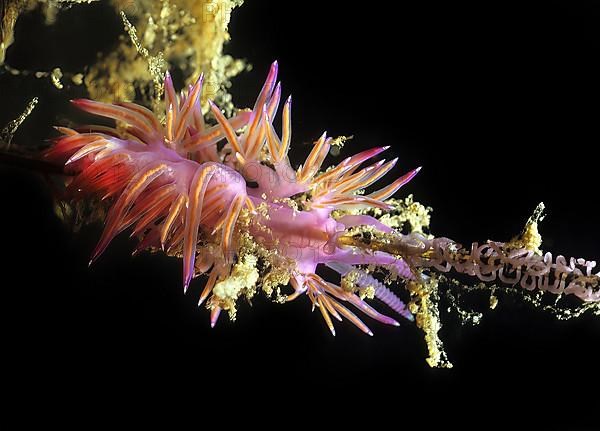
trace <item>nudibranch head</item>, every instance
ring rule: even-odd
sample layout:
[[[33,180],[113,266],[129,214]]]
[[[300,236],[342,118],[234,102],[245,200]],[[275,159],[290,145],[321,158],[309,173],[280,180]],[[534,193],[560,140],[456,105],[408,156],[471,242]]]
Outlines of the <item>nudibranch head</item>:
[[[281,133],[277,133],[273,123],[281,101],[281,85],[276,83],[278,65],[274,62],[252,110],[243,110],[228,119],[212,101],[209,106],[215,124],[207,124],[201,108],[202,77],[185,91],[177,95],[169,74],[165,78],[165,119],[162,123],[151,110],[133,103],[102,103],[89,100],[74,100],[74,105],[89,113],[114,119],[115,127],[87,126],[80,129],[57,128],[62,134],[45,156],[65,164],[65,170],[73,175],[66,192],[74,199],[96,196],[110,205],[101,239],[92,255],[92,261],[99,257],[116,235],[128,229],[139,239],[136,250],[158,249],[183,259],[183,284],[186,291],[193,277],[206,273],[208,278],[199,302],[207,300],[213,326],[223,308],[235,317],[235,304],[240,295],[251,296],[260,288],[283,302],[306,293],[333,333],[332,317],[340,320],[344,317],[370,335],[370,330],[344,303],[349,303],[365,314],[384,323],[397,325],[396,320],[381,314],[365,302],[365,296],[377,297],[406,318],[412,317],[402,302],[366,269],[376,267],[385,268],[400,277],[411,278],[412,274],[404,260],[383,250],[365,251],[339,239],[358,227],[384,233],[392,229],[365,213],[365,209],[389,210],[391,206],[385,201],[417,174],[416,168],[382,188],[366,195],[364,190],[394,168],[398,159],[377,162],[365,167],[361,166],[388,148],[379,147],[361,152],[328,169],[321,169],[333,141],[324,133],[315,143],[304,163],[297,169],[292,168],[288,156],[291,140],[291,96],[283,103]],[[343,276],[341,286],[328,282],[316,274],[318,265],[327,265]],[[280,294],[280,288],[288,284],[295,292],[287,297]]]

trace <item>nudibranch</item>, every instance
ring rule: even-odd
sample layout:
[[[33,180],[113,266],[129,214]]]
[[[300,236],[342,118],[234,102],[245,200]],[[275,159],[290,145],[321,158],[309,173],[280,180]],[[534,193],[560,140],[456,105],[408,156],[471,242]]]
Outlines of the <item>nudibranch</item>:
[[[419,172],[419,168],[411,170],[381,189],[365,194],[364,190],[393,169],[398,159],[382,160],[363,166],[389,147],[378,147],[358,153],[325,170],[322,166],[333,142],[325,133],[316,141],[304,163],[295,170],[287,157],[291,141],[291,96],[283,103],[281,133],[277,133],[273,121],[279,109],[282,90],[277,80],[278,64],[274,62],[252,110],[241,110],[231,118],[226,118],[218,106],[209,102],[214,124],[206,124],[200,101],[203,78],[178,95],[168,73],[165,78],[165,118],[162,123],[148,108],[132,103],[105,103],[81,99],[72,102],[87,113],[114,119],[115,127],[87,126],[76,129],[57,127],[62,135],[46,153],[47,158],[62,163],[73,177],[66,190],[71,199],[98,198],[110,205],[101,239],[92,254],[92,261],[98,258],[116,235],[128,229],[139,239],[135,250],[160,250],[183,259],[183,284],[185,293],[194,277],[207,273],[207,280],[199,299],[211,310],[211,326],[215,324],[222,309],[235,318],[236,302],[241,295],[251,297],[259,288],[283,302],[307,294],[314,308],[318,308],[331,332],[335,334],[332,317],[338,320],[345,318],[371,336],[371,331],[351,308],[385,324],[398,325],[396,320],[375,310],[366,300],[377,298],[394,312],[408,319],[413,317],[401,300],[368,269],[384,268],[395,276],[410,279],[415,276],[411,265],[397,254],[384,249],[369,249],[359,246],[369,238],[361,237],[360,244],[351,240],[353,229],[367,226],[375,232],[391,233],[393,229],[361,211],[370,208],[385,211],[391,208],[385,201]],[[342,275],[342,283],[334,284],[317,275],[318,266],[327,266]],[[289,284],[294,292],[284,297],[280,290]]]
[[[535,291],[532,302],[565,319],[579,316],[589,310],[600,315],[600,272],[593,272],[597,262],[543,253],[537,225],[544,211],[541,203],[521,234],[508,242],[489,241],[464,247],[448,238],[425,235],[420,227],[429,224],[427,209],[407,198],[404,202],[390,198],[420,171],[414,168],[382,188],[366,193],[372,185],[394,169],[398,159],[375,161],[388,147],[376,147],[354,155],[329,168],[321,168],[331,147],[339,143],[324,134],[317,139],[304,163],[294,170],[288,157],[291,141],[291,96],[283,103],[280,135],[272,123],[279,109],[282,94],[275,61],[252,109],[240,110],[230,119],[211,101],[205,120],[200,100],[203,78],[177,95],[168,72],[165,77],[165,119],[160,119],[146,107],[131,103],[105,103],[80,99],[72,102],[86,112],[114,120],[114,127],[87,125],[76,129],[57,127],[61,134],[45,155],[51,162],[61,164],[69,177],[65,196],[75,201],[92,198],[105,202],[108,209],[104,230],[89,263],[98,258],[116,235],[128,229],[138,240],[134,253],[142,250],[161,251],[182,259],[184,294],[195,276],[207,275],[199,301],[209,309],[211,326],[215,325],[223,309],[235,320],[238,298],[252,298],[259,289],[280,303],[306,295],[335,336],[333,319],[346,319],[371,336],[372,332],[355,311],[387,325],[400,325],[395,318],[382,314],[370,305],[370,300],[379,301],[396,314],[412,321],[425,332],[430,366],[449,366],[439,335],[439,282],[451,280],[442,274],[452,271],[490,285],[490,308],[495,308],[497,283],[510,286],[502,289],[508,292]],[[583,304],[574,309],[555,305],[562,297],[579,298]],[[340,283],[333,283],[317,274],[325,267],[340,275]],[[407,306],[388,286],[396,281],[410,301]],[[553,306],[538,299],[545,291],[557,296]],[[410,232],[401,232],[404,216],[410,216]],[[281,294],[290,285],[291,294]],[[454,287],[463,285],[455,279]]]

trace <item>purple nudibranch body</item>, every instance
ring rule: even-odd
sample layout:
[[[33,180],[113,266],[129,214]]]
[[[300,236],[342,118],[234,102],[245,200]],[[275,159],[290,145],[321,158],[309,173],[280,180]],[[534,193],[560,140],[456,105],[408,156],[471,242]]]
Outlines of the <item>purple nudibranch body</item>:
[[[426,287],[430,271],[445,272],[453,270],[488,283],[498,280],[504,284],[561,295],[573,295],[588,303],[600,303],[600,273],[592,273],[597,262],[542,254],[536,220],[530,221],[521,237],[506,243],[489,241],[481,245],[474,243],[468,250],[446,238],[435,238],[415,231],[405,236],[373,215],[395,209],[389,199],[421,170],[413,169],[376,191],[364,191],[394,169],[398,159],[370,162],[390,147],[375,147],[352,156],[325,170],[322,166],[334,141],[324,133],[316,140],[304,163],[294,170],[288,157],[291,141],[291,96],[282,105],[280,134],[273,123],[280,106],[282,87],[277,81],[278,65],[274,62],[253,108],[240,111],[228,119],[213,102],[208,103],[215,124],[207,124],[200,104],[203,78],[178,95],[168,74],[165,78],[165,120],[163,124],[148,108],[132,103],[109,104],[80,99],[72,102],[82,110],[115,120],[115,127],[87,126],[81,129],[58,127],[62,135],[46,153],[47,159],[64,164],[66,172],[72,174],[66,193],[73,199],[100,198],[109,207],[102,236],[92,255],[92,262],[102,254],[115,236],[128,229],[139,240],[135,251],[160,250],[182,259],[183,285],[186,292],[193,278],[204,274],[208,277],[198,300],[210,309],[210,322],[214,327],[223,309],[235,318],[237,300],[242,296],[250,298],[260,289],[281,303],[306,295],[319,311],[331,332],[336,334],[332,319],[346,319],[371,336],[373,332],[351,309],[387,325],[399,325],[397,320],[374,309],[367,301],[373,298],[407,320],[414,320],[406,305],[374,275],[380,270],[387,272],[386,282],[404,280],[417,312],[417,323],[434,339],[439,328],[430,313],[433,288]],[[326,280],[317,273],[326,265],[342,277],[338,284]],[[289,285],[294,291],[287,296],[280,292]]]
[[[401,301],[375,278],[365,272],[366,266],[384,267],[407,279],[414,277],[410,269],[400,256],[380,250],[366,250],[338,240],[353,228],[366,225],[385,233],[391,229],[373,217],[355,212],[369,208],[392,209],[385,201],[418,173],[419,168],[410,171],[381,189],[367,194],[362,192],[393,169],[397,160],[382,160],[363,167],[365,163],[390,147],[373,148],[345,159],[334,167],[321,169],[333,141],[324,133],[314,144],[305,162],[295,170],[287,157],[291,142],[291,97],[283,104],[281,134],[277,133],[273,124],[281,99],[281,85],[277,83],[278,64],[274,62],[253,109],[240,111],[229,119],[210,101],[210,111],[217,123],[206,124],[200,103],[203,78],[177,95],[169,74],[165,79],[165,121],[163,125],[149,109],[132,103],[107,104],[88,100],[75,100],[74,104],[89,113],[115,119],[116,127],[88,126],[81,130],[60,127],[61,136],[45,156],[61,163],[74,176],[67,190],[73,200],[96,196],[110,205],[102,235],[91,260],[98,258],[116,235],[128,228],[139,240],[136,250],[159,249],[183,259],[183,284],[186,291],[194,277],[207,273],[208,278],[200,298],[211,311],[211,325],[215,324],[222,309],[234,317],[236,301],[240,295],[252,296],[259,284],[269,295],[289,283],[295,291],[290,295],[277,297],[291,300],[305,294],[320,311],[331,332],[335,333],[331,318],[349,320],[366,333],[373,334],[362,320],[350,310],[349,303],[361,312],[383,323],[397,325],[397,321],[378,312],[368,304],[361,293],[368,280],[385,304],[406,318],[413,318]],[[318,267],[324,263],[347,273],[355,270],[361,281],[348,290],[317,276]]]

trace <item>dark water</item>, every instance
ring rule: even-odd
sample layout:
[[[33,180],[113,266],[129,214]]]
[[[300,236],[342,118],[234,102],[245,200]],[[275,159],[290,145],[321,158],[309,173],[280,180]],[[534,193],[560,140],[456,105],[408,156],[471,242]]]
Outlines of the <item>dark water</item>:
[[[431,399],[431,421],[486,426],[472,414],[476,411],[518,428],[526,419],[574,430],[575,423],[593,419],[597,405],[599,320],[589,317],[566,323],[514,301],[503,302],[476,327],[463,327],[451,316],[441,333],[454,366],[453,370],[431,370],[424,362],[426,352],[420,331],[408,323],[397,329],[373,324],[373,339],[344,323],[334,340],[305,298],[281,307],[259,297],[251,307],[242,305],[235,324],[224,319],[211,331],[207,312],[194,307],[202,284],[196,282],[187,296],[182,296],[180,262],[158,255],[129,258],[132,242],[120,237],[90,270],[86,265],[101,228],[95,225],[74,236],[53,216],[50,193],[44,179],[25,170],[0,165],[2,247],[1,284],[3,374],[18,379],[11,397],[26,400],[31,392],[48,400],[60,386],[73,396],[108,387],[112,397],[121,398],[131,389],[179,395],[178,385],[192,390],[187,400],[205,408],[202,397],[225,390],[229,401],[268,406],[288,404],[292,417],[342,403],[339,417],[356,414],[364,406],[373,421],[395,417],[398,428],[417,425],[411,417],[423,398]],[[549,214],[541,226],[547,251],[590,258],[600,256],[596,208],[599,83],[596,60],[600,47],[600,3],[590,1],[425,3],[388,10],[384,2],[327,2],[327,7],[306,2],[284,7],[284,2],[254,0],[233,14],[229,52],[248,59],[255,68],[233,82],[237,105],[250,105],[272,60],[278,58],[285,93],[294,93],[294,160],[299,163],[311,141],[322,133],[355,135],[339,158],[369,146],[392,145],[388,159],[398,155],[400,168],[425,167],[404,192],[433,207],[433,232],[462,241],[506,240],[517,233],[538,202],[545,201]],[[44,27],[38,14],[27,16],[16,27],[16,42],[7,55],[7,62],[18,68],[79,70],[92,61],[98,51],[111,49],[121,31],[119,20],[101,5],[64,12],[55,27]],[[41,102],[15,138],[15,144],[35,146],[54,133],[50,126],[74,115],[66,101],[81,95],[82,89],[57,90],[42,79],[0,76],[2,125],[15,116],[34,94]]]

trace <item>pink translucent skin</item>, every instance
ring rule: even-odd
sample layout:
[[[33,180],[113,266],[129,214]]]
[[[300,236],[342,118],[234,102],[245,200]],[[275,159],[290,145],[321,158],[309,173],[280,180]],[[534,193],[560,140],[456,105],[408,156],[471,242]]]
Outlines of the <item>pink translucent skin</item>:
[[[378,162],[362,168],[363,164],[389,147],[377,147],[347,158],[330,170],[323,171],[322,164],[329,151],[331,140],[324,134],[316,142],[305,163],[296,170],[292,168],[287,155],[291,137],[291,97],[283,104],[281,138],[275,131],[272,121],[278,109],[281,95],[281,84],[275,85],[278,67],[275,61],[252,111],[243,111],[227,120],[213,102],[209,104],[218,124],[211,126],[205,124],[200,104],[202,77],[186,91],[177,96],[168,73],[165,79],[166,124],[161,124],[150,110],[132,103],[108,104],[86,100],[75,100],[74,104],[87,112],[117,120],[121,127],[87,126],[79,130],[57,128],[63,135],[47,153],[47,157],[65,164],[65,170],[74,176],[67,190],[74,199],[96,196],[111,202],[103,234],[92,256],[92,261],[99,257],[116,235],[130,227],[139,239],[137,250],[160,248],[183,257],[183,283],[186,290],[193,277],[205,272],[210,273],[209,282],[201,301],[209,294],[215,281],[228,275],[235,259],[235,228],[239,214],[245,208],[252,212],[250,233],[257,242],[294,261],[291,284],[295,291],[290,300],[307,291],[314,305],[320,307],[331,329],[329,314],[339,319],[343,316],[367,333],[372,333],[357,317],[336,301],[347,301],[375,319],[392,325],[398,322],[376,312],[357,296],[323,280],[315,274],[318,265],[333,262],[350,265],[367,264],[394,267],[397,273],[408,278],[412,276],[408,267],[403,261],[383,252],[368,252],[338,244],[337,238],[350,226],[370,225],[385,232],[392,230],[370,216],[345,216],[336,221],[331,215],[334,210],[373,207],[386,210],[390,207],[384,201],[415,176],[419,168],[411,171],[385,187],[368,195],[356,194],[392,170],[397,160]],[[305,192],[311,193],[308,205],[302,212],[294,209],[281,200]],[[204,248],[199,241],[202,235],[221,245],[219,250]],[[210,320],[215,323],[220,311],[213,308]]]
[[[286,206],[269,203],[268,218],[258,214],[254,220],[252,234],[260,243],[268,247],[276,246],[282,254],[292,258],[296,261],[299,272],[304,273],[315,273],[318,265],[330,262],[339,262],[352,265],[367,264],[395,266],[400,273],[408,278],[412,277],[410,270],[405,262],[385,252],[367,252],[351,247],[338,245],[335,239],[349,227],[360,225],[372,225],[389,231],[391,228],[386,227],[377,220],[369,216],[350,216],[336,221],[330,214],[331,210],[318,210],[296,211]],[[268,227],[267,232],[261,226]],[[262,201],[256,199],[257,204]]]

